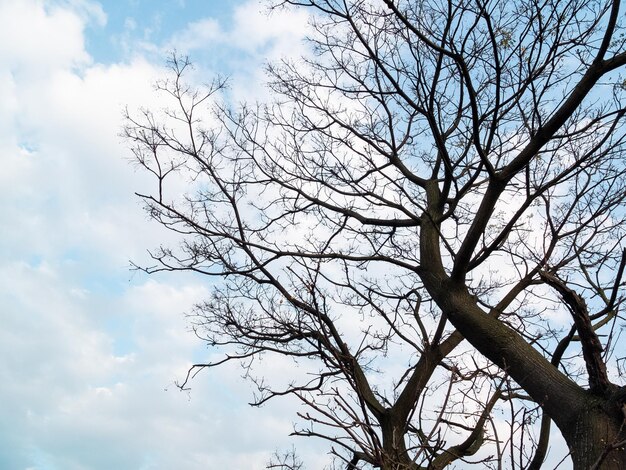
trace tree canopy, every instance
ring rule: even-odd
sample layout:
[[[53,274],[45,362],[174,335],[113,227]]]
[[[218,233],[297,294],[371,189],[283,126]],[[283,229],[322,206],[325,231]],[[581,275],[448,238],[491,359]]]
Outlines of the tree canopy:
[[[173,55],[170,75],[157,85],[173,102],[164,113],[147,110],[128,114],[125,132],[139,165],[154,176],[154,192],[139,194],[152,218],[181,235],[179,246],[163,246],[151,252],[155,264],[143,270],[193,271],[215,278],[213,294],[189,316],[196,334],[223,354],[222,360],[194,365],[183,385],[200,369],[241,360],[258,389],[257,404],[286,395],[296,396],[309,410],[300,414],[293,434],[326,439],[338,468],[439,469],[455,464],[497,468],[541,468],[547,451],[553,422],[566,440],[574,469],[626,469],[626,390],[623,386],[624,348],[619,345],[623,329],[624,271],[626,260],[626,163],[624,139],[626,41],[620,1],[490,0],[314,0],[275,2],[272,8],[305,8],[311,13],[310,54],[267,65],[272,102],[235,106],[222,100],[223,80],[198,88],[186,82],[189,59]],[[294,365],[277,384],[255,375],[254,360],[262,355],[289,357]],[[272,468],[297,468],[297,459],[284,458]]]

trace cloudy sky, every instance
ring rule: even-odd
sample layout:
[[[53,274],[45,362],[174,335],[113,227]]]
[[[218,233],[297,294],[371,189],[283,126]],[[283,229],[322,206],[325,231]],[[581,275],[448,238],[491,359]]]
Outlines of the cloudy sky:
[[[188,332],[183,313],[208,291],[202,279],[179,276],[146,276],[129,271],[129,260],[141,262],[149,249],[165,237],[159,227],[149,222],[133,192],[143,183],[129,162],[129,151],[119,137],[122,109],[155,103],[151,84],[162,74],[165,56],[172,48],[191,55],[203,75],[230,74],[234,96],[248,100],[263,93],[261,64],[268,58],[297,54],[306,19],[300,15],[265,17],[255,0],[0,0],[0,268],[0,469],[261,469],[276,448],[288,450],[293,443],[288,437],[295,405],[285,402],[253,410],[247,404],[253,395],[235,365],[199,375],[190,394],[178,391],[172,384],[183,376],[191,362],[211,353]],[[295,442],[311,468],[321,468],[312,443]]]

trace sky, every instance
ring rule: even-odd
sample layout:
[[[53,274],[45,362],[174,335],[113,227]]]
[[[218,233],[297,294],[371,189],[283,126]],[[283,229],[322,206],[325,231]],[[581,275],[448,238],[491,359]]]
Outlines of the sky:
[[[123,109],[136,110],[143,106],[160,107],[152,85],[165,74],[165,61],[171,50],[191,57],[195,65],[194,77],[208,81],[217,75],[230,76],[230,98],[236,102],[267,98],[263,64],[284,56],[293,57],[303,53],[307,18],[302,12],[280,12],[268,17],[258,0],[0,0],[0,358],[0,470],[142,470],[165,469],[242,470],[263,469],[275,451],[288,451],[294,446],[309,470],[328,464],[327,446],[315,441],[289,437],[299,405],[286,399],[252,409],[253,388],[241,377],[243,370],[234,363],[199,374],[185,393],[176,387],[194,361],[205,361],[214,354],[191,333],[184,314],[210,293],[208,280],[179,273],[148,276],[130,269],[131,263],[147,264],[147,250],[173,239],[162,227],[149,220],[135,194],[148,180],[132,164],[128,144],[120,137]],[[268,378],[284,375],[286,364],[277,359],[262,366]]]
[[[145,178],[130,164],[130,151],[120,137],[123,109],[156,104],[152,84],[161,75],[168,51],[190,54],[202,76],[230,75],[233,97],[244,101],[264,95],[262,64],[267,60],[298,53],[307,19],[300,13],[283,13],[267,18],[255,0],[0,0],[0,357],[0,468],[11,470],[156,469],[263,469],[274,450],[289,450],[294,443],[309,468],[321,468],[328,459],[313,442],[296,441],[288,437],[297,405],[288,401],[251,409],[252,390],[235,364],[198,375],[190,392],[180,392],[173,383],[183,377],[192,362],[212,353],[189,332],[184,314],[210,290],[205,280],[183,275],[143,275],[130,269],[130,260],[140,263],[148,258],[145,250],[167,240],[168,234],[147,218],[134,194]],[[280,373],[281,364],[267,364],[269,374]]]

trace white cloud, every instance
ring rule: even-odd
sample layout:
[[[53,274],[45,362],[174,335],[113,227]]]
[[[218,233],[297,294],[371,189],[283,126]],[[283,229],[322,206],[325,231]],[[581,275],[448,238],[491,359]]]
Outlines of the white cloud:
[[[93,0],[57,0],[59,6],[67,6],[75,13],[79,15],[84,22],[90,24],[92,23],[99,27],[104,27],[107,23],[108,18],[101,4]]]
[[[173,37],[169,45],[172,49],[176,49],[181,51],[188,52],[195,49],[207,47],[206,45],[216,41],[220,41],[224,34],[218,21],[212,18],[205,18],[189,24],[186,29]]]
[[[89,61],[89,56],[84,49],[84,40],[83,36],[84,20],[74,11],[62,8],[46,8],[43,2],[27,1],[13,1],[5,0],[0,3],[0,59],[5,67],[15,67],[20,73],[29,77],[43,79],[48,71],[55,68],[81,65]]]
[[[0,174],[0,217],[3,227],[0,237],[0,322],[0,346],[2,378],[0,426],[0,467],[48,469],[171,468],[260,468],[291,430],[292,413],[282,413],[284,403],[252,411],[246,404],[252,396],[235,365],[206,373],[194,381],[191,396],[178,392],[172,382],[182,377],[192,359],[204,355],[204,346],[187,331],[183,313],[206,293],[206,284],[192,277],[148,279],[127,272],[128,258],[140,259],[145,248],[155,246],[167,236],[147,220],[132,193],[144,183],[124,158],[129,154],[119,137],[122,107],[155,103],[150,84],[163,70],[138,56],[130,62],[105,66],[94,62],[85,49],[84,29],[89,22],[103,27],[107,18],[99,3],[81,0],[58,2],[0,0],[0,157],[4,169]]]
[[[213,18],[202,18],[187,25],[185,29],[175,35],[161,47],[162,54],[174,50],[181,54],[187,54],[202,66],[195,75],[206,78],[219,73],[229,76],[232,91],[233,103],[268,99],[264,67],[266,63],[286,57],[299,57],[305,54],[307,49],[303,41],[304,36],[309,29],[308,22],[308,14],[300,9],[280,9],[269,13],[258,0],[244,1],[234,9],[232,24],[224,25]]]
[[[273,11],[269,16],[267,11],[262,8],[258,1],[249,1],[236,8],[234,15],[234,26],[228,38],[240,49],[252,51],[264,48],[273,41],[273,59],[280,55],[297,56],[302,50],[300,46],[308,24],[308,14],[301,9],[295,10],[286,8]]]
[[[234,48],[239,56],[243,52],[260,54],[266,59],[278,58],[282,55],[298,55],[302,50],[301,45],[304,33],[308,26],[308,15],[301,10],[295,10],[286,8],[274,11],[270,13],[256,0],[250,0],[235,7],[232,25],[224,27],[216,19],[209,17],[200,19],[187,25],[183,31],[172,36],[171,40],[165,45],[165,49],[176,49],[185,53],[194,53],[192,51],[223,48],[232,54]]]

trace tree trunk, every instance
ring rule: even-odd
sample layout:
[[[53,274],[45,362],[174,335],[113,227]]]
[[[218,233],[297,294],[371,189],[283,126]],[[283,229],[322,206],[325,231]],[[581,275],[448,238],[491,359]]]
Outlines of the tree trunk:
[[[444,269],[439,245],[440,231],[435,222],[440,216],[438,187],[429,185],[429,214],[422,219],[422,229],[420,237],[421,275],[424,285],[436,303],[457,330],[482,354],[509,374],[542,408],[560,429],[571,451],[575,470],[609,470],[626,469],[626,426],[621,405],[626,402],[626,392],[620,391],[620,397],[599,397],[581,387],[562,373],[531,345],[526,342],[518,333],[499,320],[496,312],[487,313],[480,309],[462,281],[453,281]]]
[[[494,317],[477,309],[463,288],[460,292],[454,288],[446,286],[438,296],[448,318],[478,351],[505,370],[537,402],[559,427],[570,449],[575,470],[626,470],[626,422],[622,407],[625,400],[616,396],[602,397],[582,388],[564,375],[516,333]]]
[[[624,427],[624,417],[616,406],[610,406],[609,402],[596,398],[590,398],[585,405],[580,407],[580,411],[573,421],[573,425],[566,429],[560,429],[570,449],[574,470],[586,470],[590,469],[607,470],[619,470],[626,469],[626,433]]]
[[[405,423],[392,414],[387,414],[381,421],[381,429],[382,433],[384,454],[382,457],[381,470],[410,470],[418,468],[410,459],[406,448],[405,437]]]

